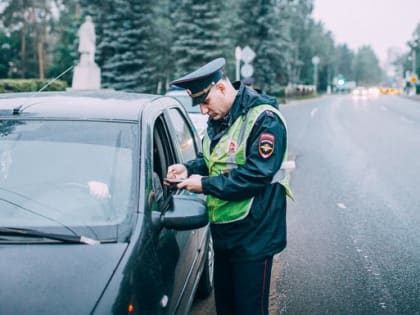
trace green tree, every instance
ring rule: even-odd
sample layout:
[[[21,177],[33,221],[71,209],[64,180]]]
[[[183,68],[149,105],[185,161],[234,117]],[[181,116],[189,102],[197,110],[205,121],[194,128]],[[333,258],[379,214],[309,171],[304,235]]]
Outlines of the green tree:
[[[256,57],[252,62],[254,69],[254,77],[256,81],[256,86],[264,90],[270,90],[275,86],[277,82],[286,81],[287,66],[290,59],[290,50],[288,44],[290,40],[286,11],[288,8],[289,4],[271,0],[263,0],[256,3],[244,0],[238,1],[238,8],[237,19],[234,23],[234,32],[236,44],[241,47],[249,46],[256,53]]]
[[[399,57],[392,61],[392,63],[395,67],[401,71],[400,75],[404,76],[408,73],[412,73],[413,67],[413,53],[415,58],[414,62],[415,72],[419,78],[420,75],[420,21],[412,33],[412,38],[406,42],[407,48]]]
[[[347,81],[353,81],[354,79],[353,67],[354,57],[354,52],[345,44],[341,44],[336,47],[336,54],[335,52],[336,58],[335,56],[336,61],[335,65],[336,65],[335,73],[337,74],[341,74]]]
[[[275,84],[275,80],[280,77],[281,73],[286,69],[285,66],[288,59],[287,56],[287,46],[282,35],[282,24],[279,18],[280,16],[279,8],[274,5],[273,1],[270,0],[260,1],[260,18],[257,20],[258,24],[258,31],[257,38],[259,39],[257,43],[255,65],[255,76],[257,81],[262,90],[271,91]]]
[[[313,9],[313,3],[309,0],[294,0],[292,1],[286,1],[285,12],[287,15],[290,26],[289,25],[290,43],[289,41],[290,56],[288,64],[288,72],[289,82],[292,84],[307,82],[309,82],[310,72],[310,68],[309,61],[314,55],[312,48],[313,43],[310,41],[310,37],[308,35],[311,31],[311,26],[313,22],[310,16]]]
[[[159,6],[157,6],[155,0],[144,0],[140,3],[136,0],[132,0],[132,8],[135,18],[133,25],[134,29],[131,37],[137,41],[134,46],[135,62],[133,63],[134,71],[128,71],[128,75],[130,76],[134,75],[136,79],[135,89],[145,92],[151,92],[156,93],[158,80],[158,68],[159,58],[155,57],[163,53],[157,49],[160,47],[158,46],[159,40],[155,37],[157,10]]]
[[[106,1],[102,3],[102,13],[97,27],[102,30],[99,33],[103,35],[98,37],[98,51],[99,63],[102,69],[102,81],[104,87],[111,87],[117,89],[133,89],[136,83],[136,79],[133,75],[130,79],[127,74],[138,67],[129,68],[133,65],[129,64],[135,61],[133,32],[128,31],[134,28],[133,22],[134,18],[134,12],[130,9],[130,5],[129,1],[117,0],[115,1]],[[127,29],[127,34],[124,33]]]
[[[313,74],[315,67],[312,62],[312,57],[317,55],[320,59],[320,62],[318,66],[318,84],[317,89],[320,90],[325,91],[328,85],[331,84],[332,79],[334,76],[335,65],[336,61],[335,56],[335,45],[333,37],[331,32],[325,30],[323,24],[319,22],[315,22],[311,21],[311,29],[310,42],[312,42],[312,49],[313,55],[308,58],[305,63],[306,69],[310,69],[309,73]],[[313,79],[307,78],[306,83],[313,84]]]
[[[29,30],[30,28],[29,18],[31,15],[30,10],[31,0],[19,0],[17,1],[7,0],[3,2],[4,8],[2,14],[2,21],[6,31],[19,36],[20,49],[19,50],[19,58],[14,65],[15,70],[13,72],[23,78],[27,77],[29,68],[29,76],[33,77],[35,72],[31,70],[35,67],[36,63],[35,58],[31,58],[33,50],[28,52],[27,46],[32,46],[32,38]]]
[[[370,46],[362,46],[357,52],[354,63],[354,70],[355,78],[357,85],[374,85],[379,84],[383,76],[382,70],[379,64],[379,60]]]
[[[410,72],[412,72],[414,66],[414,74],[418,76],[419,76],[420,72],[420,22],[419,22],[416,27],[412,34],[412,39],[407,43],[410,49],[411,55],[409,59],[411,59],[411,66],[409,69]]]
[[[51,41],[50,39],[51,63],[47,71],[48,76],[52,78],[58,76],[77,62],[79,58],[77,50],[77,31],[80,24],[80,20],[79,5],[77,1],[76,2],[62,3],[59,8],[60,10],[59,18],[52,24]],[[72,72],[70,71],[63,75],[61,79],[66,80],[69,85],[71,85],[72,77]]]
[[[54,0],[3,0],[4,9],[2,16],[3,24],[11,31],[20,33],[20,61],[16,66],[21,77],[33,77],[37,76],[43,80],[49,64],[49,49],[51,26],[55,18],[52,9],[58,6],[58,2]]]
[[[0,78],[14,77],[18,76],[18,70],[16,66],[19,64],[19,56],[20,48],[19,33],[15,31],[16,32],[10,32],[1,27],[0,30]]]
[[[160,5],[156,7],[155,15],[154,19],[156,27],[154,34],[154,41],[153,45],[155,49],[153,61],[156,70],[155,77],[157,87],[156,92],[160,94],[166,91],[167,84],[174,72],[174,61],[172,58],[171,50],[173,39],[178,35],[173,33],[172,28],[173,24],[171,18],[172,7],[170,6],[176,5],[176,1],[170,0],[161,0]]]
[[[102,78],[103,86],[123,90],[130,90],[142,92],[156,93],[162,79],[160,63],[161,59],[155,57],[160,55],[167,56],[164,52],[169,50],[163,44],[160,35],[165,34],[161,31],[157,32],[158,25],[156,21],[163,21],[159,16],[162,11],[157,1],[145,0],[140,2],[136,0],[96,1],[81,0],[82,11],[84,15],[91,14],[93,17],[97,34],[97,48],[96,59],[102,70]]]
[[[180,76],[192,70],[217,57],[223,56],[224,51],[223,42],[223,30],[225,24],[221,17],[220,12],[224,11],[224,1],[218,0],[205,2],[197,0],[179,0],[177,8],[174,11],[172,16],[174,37],[172,45],[172,51],[174,59],[175,71],[172,78]]]

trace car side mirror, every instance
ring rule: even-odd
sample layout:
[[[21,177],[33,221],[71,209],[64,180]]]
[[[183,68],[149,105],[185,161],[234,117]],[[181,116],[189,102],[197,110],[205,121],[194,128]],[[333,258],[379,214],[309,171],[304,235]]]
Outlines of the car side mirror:
[[[159,219],[155,218],[155,222],[157,221],[164,227],[168,229],[181,230],[188,230],[200,228],[205,226],[209,223],[207,207],[204,200],[200,197],[189,195],[172,195],[172,206],[168,211],[160,215]]]

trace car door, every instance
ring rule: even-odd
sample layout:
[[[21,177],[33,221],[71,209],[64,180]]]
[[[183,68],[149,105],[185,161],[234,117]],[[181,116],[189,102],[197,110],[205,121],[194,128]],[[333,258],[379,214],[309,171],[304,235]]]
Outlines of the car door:
[[[168,119],[171,126],[172,134],[176,137],[177,149],[176,151],[179,157],[179,160],[183,163],[196,158],[201,149],[201,142],[198,133],[194,132],[193,126],[190,122],[186,113],[177,107],[168,109]],[[191,273],[194,274],[195,270],[197,270],[199,262],[203,259],[209,237],[209,226],[206,226],[199,229],[193,230],[192,233],[194,235],[196,246],[190,254],[195,257],[196,265],[190,267],[192,268]],[[192,194],[185,190],[183,190],[178,193],[187,194]],[[204,199],[204,195],[193,194]],[[191,278],[191,283],[188,284],[191,288],[193,285]]]
[[[165,306],[168,314],[173,314],[177,312],[180,306],[182,298],[185,294],[189,294],[187,284],[190,280],[191,275],[190,271],[194,262],[194,253],[197,248],[197,242],[194,231],[177,231],[164,228],[158,231],[156,248],[159,262],[161,265],[163,279],[166,293],[161,300],[161,304]],[[176,151],[175,139],[171,134],[166,120],[167,118],[162,114],[156,119],[153,129],[153,170],[154,181],[161,183],[166,175],[167,167],[172,164],[181,162]],[[161,195],[157,199],[157,209],[162,212],[170,211],[171,203],[171,194],[180,193],[175,190],[171,190],[165,186],[161,186]]]

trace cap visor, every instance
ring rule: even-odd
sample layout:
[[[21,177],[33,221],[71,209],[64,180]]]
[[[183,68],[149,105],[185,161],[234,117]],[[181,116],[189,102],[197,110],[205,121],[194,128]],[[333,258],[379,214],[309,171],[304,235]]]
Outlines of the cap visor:
[[[205,95],[193,98],[192,97],[193,104],[191,105],[196,106],[202,104],[204,102],[208,95],[208,93],[205,94]]]

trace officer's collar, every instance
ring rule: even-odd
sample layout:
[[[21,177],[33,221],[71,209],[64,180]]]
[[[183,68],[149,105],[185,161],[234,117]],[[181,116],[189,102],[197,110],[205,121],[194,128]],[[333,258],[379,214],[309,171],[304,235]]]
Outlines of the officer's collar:
[[[243,101],[244,95],[246,92],[246,86],[242,83],[239,81],[237,81],[232,83],[235,89],[238,91],[230,111],[229,110],[229,114],[231,114],[231,123],[232,123],[241,115],[245,114],[248,110],[245,106]]]

